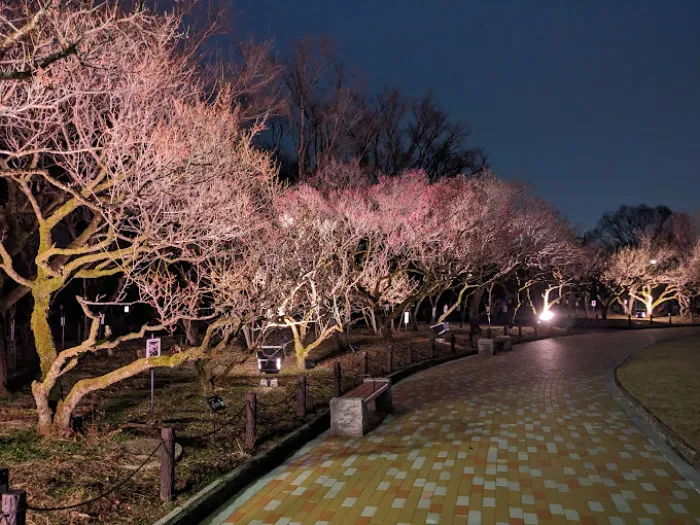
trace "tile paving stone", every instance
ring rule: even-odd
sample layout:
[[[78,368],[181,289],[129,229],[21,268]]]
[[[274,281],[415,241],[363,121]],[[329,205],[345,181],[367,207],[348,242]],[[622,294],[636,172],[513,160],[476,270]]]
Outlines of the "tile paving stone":
[[[449,363],[418,374],[394,387],[394,413],[368,436],[351,439],[324,435],[302,454],[291,458],[242,504],[235,502],[229,515],[221,508],[218,523],[255,524],[293,523],[308,524],[399,524],[404,523],[475,524],[639,523],[700,524],[700,496],[622,412],[605,388],[605,381],[610,368],[635,349],[665,335],[659,331],[638,332],[576,336],[519,345],[510,353],[490,357],[477,356]]]

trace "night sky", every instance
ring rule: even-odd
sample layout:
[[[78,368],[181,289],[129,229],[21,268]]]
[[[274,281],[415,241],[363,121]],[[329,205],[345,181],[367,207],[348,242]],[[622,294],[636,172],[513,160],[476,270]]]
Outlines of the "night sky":
[[[289,51],[291,43],[306,35],[327,36],[335,40],[337,53],[350,70],[358,74],[370,91],[395,86],[414,96],[433,89],[441,105],[472,128],[474,144],[486,148],[493,170],[502,177],[531,183],[538,194],[550,200],[577,225],[590,228],[601,214],[622,204],[663,204],[677,210],[692,211],[700,209],[700,0],[637,1],[507,1],[348,0],[344,1],[298,0],[238,0],[233,9],[235,36],[251,34],[258,38],[274,38],[281,54]]]

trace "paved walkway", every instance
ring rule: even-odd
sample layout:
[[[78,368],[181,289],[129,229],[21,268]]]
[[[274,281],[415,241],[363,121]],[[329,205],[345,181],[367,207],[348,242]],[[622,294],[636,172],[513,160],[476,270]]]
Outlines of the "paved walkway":
[[[630,333],[595,334],[542,341],[514,347],[513,352],[488,358],[479,356],[460,360],[419,374],[399,384],[394,391],[395,413],[362,440],[323,436],[237,499],[222,507],[207,523],[266,524],[480,524],[547,524],[551,523],[620,524],[700,524],[700,496],[622,412],[605,388],[610,369],[631,351],[657,339],[680,335],[678,331],[655,330]]]

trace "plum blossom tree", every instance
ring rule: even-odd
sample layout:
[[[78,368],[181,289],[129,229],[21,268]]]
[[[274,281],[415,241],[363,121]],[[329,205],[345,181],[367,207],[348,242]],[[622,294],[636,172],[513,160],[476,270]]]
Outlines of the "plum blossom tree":
[[[7,45],[2,48],[0,72],[13,80],[4,80],[0,94],[0,175],[8,185],[14,186],[31,207],[39,241],[34,258],[36,269],[28,275],[16,270],[12,254],[0,242],[0,265],[9,278],[29,290],[34,302],[31,325],[41,365],[41,379],[32,384],[41,432],[67,431],[72,413],[85,395],[156,366],[172,367],[202,357],[219,333],[231,324],[232,315],[215,319],[203,306],[211,295],[212,275],[220,259],[239,260],[246,257],[245,239],[264,226],[276,188],[274,169],[268,157],[254,149],[251,143],[258,128],[243,128],[230,90],[220,85],[216,97],[207,97],[187,56],[176,52],[180,32],[178,16],[154,16],[143,10],[121,18],[111,3],[67,2],[71,16],[40,6],[28,19],[33,31],[31,42],[45,56],[62,55],[60,60],[38,63],[12,35],[7,17],[0,18]],[[52,300],[72,278],[99,279],[121,275],[126,285],[111,304],[138,301],[150,305],[157,319],[133,332],[105,338],[98,337],[100,301],[77,298],[91,324],[86,339],[74,347],[58,350],[48,322]],[[181,319],[213,319],[201,343],[157,358],[138,358],[101,376],[78,380],[52,413],[49,397],[66,373],[79,365],[81,357],[157,331],[172,329]],[[76,236],[66,243],[55,235],[70,220],[76,228]],[[32,72],[17,81],[10,72]],[[72,42],[70,53],[63,52],[67,42]]]
[[[664,242],[658,243],[650,236],[642,236],[638,247],[624,247],[616,251],[611,257],[605,273],[605,277],[616,283],[626,291],[632,300],[640,301],[644,306],[648,316],[652,316],[656,307],[671,301],[678,301],[683,299],[683,291],[687,283],[688,274],[684,270],[687,254],[673,245]]]

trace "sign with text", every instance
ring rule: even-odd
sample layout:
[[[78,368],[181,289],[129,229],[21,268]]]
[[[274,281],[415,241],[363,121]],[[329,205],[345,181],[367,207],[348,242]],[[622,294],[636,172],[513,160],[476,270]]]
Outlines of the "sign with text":
[[[151,338],[146,341],[146,357],[161,357],[161,338]]]
[[[226,408],[226,405],[222,397],[218,395],[207,397],[207,402],[212,412],[217,412]]]

